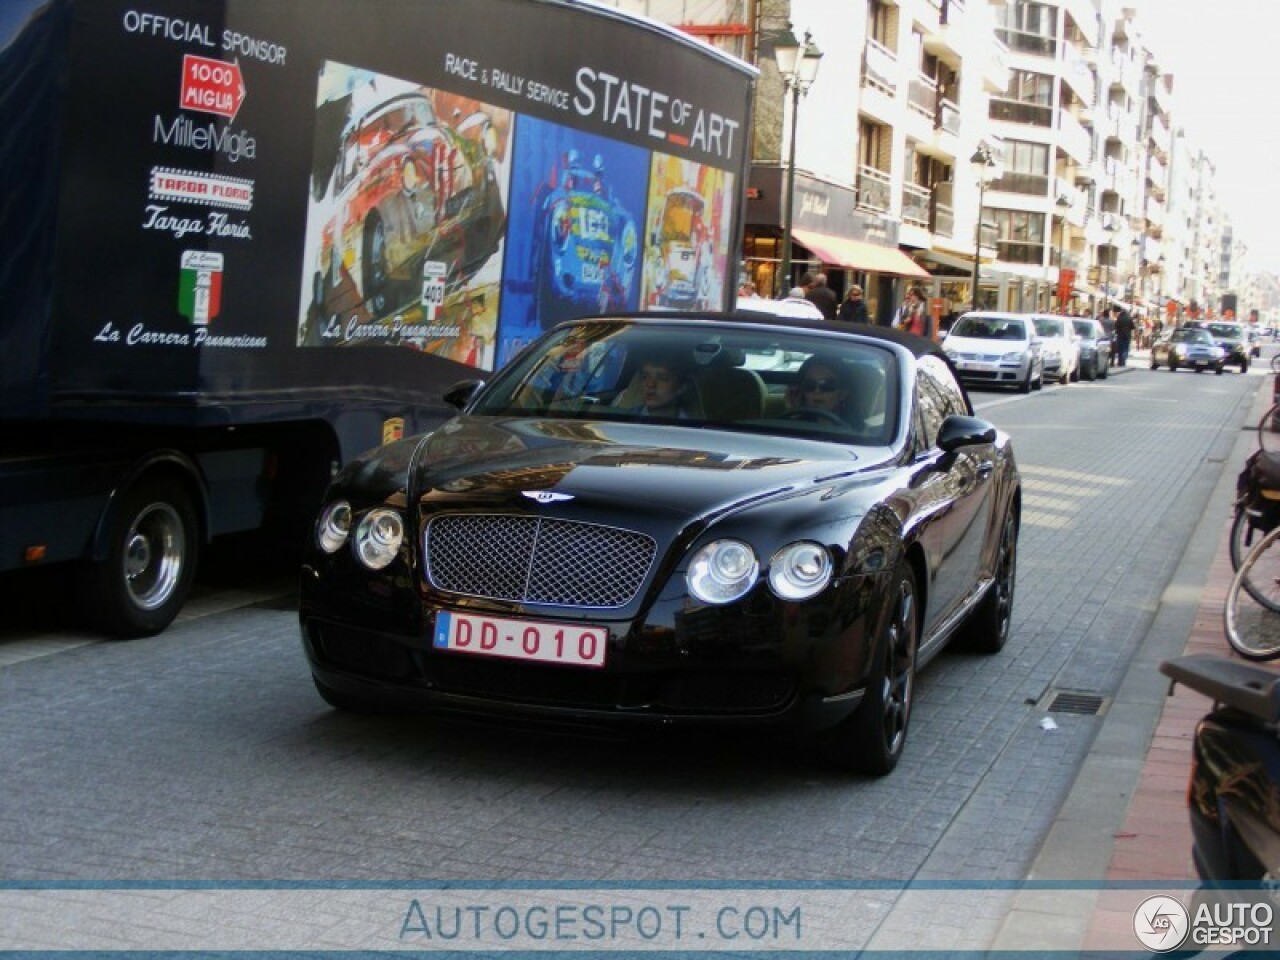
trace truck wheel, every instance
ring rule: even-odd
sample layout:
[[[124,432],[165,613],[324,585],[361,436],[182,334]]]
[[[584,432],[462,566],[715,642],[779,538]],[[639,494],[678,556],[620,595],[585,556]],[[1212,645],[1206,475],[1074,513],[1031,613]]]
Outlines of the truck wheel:
[[[157,478],[143,481],[128,489],[111,517],[107,531],[105,558],[92,567],[88,580],[88,615],[114,635],[124,638],[154,635],[170,625],[186,600],[193,582],[199,550],[195,511],[189,495],[176,481]]]

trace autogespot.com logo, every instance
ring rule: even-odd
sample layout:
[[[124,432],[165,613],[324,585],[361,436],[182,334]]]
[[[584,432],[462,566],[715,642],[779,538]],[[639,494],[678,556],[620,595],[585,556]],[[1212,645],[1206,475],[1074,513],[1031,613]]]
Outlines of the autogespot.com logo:
[[[1133,927],[1135,935],[1145,948],[1158,953],[1168,952],[1178,948],[1186,937],[1190,926],[1190,917],[1184,905],[1173,897],[1158,895],[1147,898],[1140,904],[1134,914]]]

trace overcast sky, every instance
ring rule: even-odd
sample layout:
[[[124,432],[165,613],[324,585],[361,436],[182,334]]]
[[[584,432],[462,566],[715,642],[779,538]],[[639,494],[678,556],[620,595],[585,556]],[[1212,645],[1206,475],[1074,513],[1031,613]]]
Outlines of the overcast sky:
[[[1271,0],[1136,0],[1139,27],[1163,69],[1174,74],[1173,122],[1186,128],[1193,143],[1199,145],[1216,165],[1218,195],[1234,227],[1236,237],[1249,245],[1248,264],[1255,269],[1280,272],[1280,104],[1276,104],[1280,81],[1280,2]]]

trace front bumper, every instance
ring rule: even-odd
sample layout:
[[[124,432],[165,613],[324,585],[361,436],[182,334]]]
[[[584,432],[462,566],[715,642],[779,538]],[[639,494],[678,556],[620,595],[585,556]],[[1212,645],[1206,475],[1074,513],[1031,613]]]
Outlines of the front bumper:
[[[589,620],[609,633],[604,667],[594,668],[517,660],[435,649],[431,643],[437,607],[501,616],[583,625],[579,616],[555,618],[542,611],[425,602],[411,612],[401,603],[398,615],[381,617],[337,611],[332,603],[304,588],[300,617],[302,646],[317,682],[339,693],[391,709],[433,711],[628,728],[683,726],[766,728],[782,731],[815,732],[840,722],[858,707],[871,666],[867,624],[876,601],[867,580],[833,591],[827,603],[783,604],[765,590],[753,592],[739,604],[689,609],[683,598],[655,603],[641,620]]]

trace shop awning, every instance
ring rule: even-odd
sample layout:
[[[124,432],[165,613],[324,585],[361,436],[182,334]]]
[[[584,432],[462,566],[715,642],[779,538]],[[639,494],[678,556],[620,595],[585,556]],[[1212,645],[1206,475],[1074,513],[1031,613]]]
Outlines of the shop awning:
[[[925,278],[931,277],[929,273],[898,249],[802,229],[793,229],[793,238],[822,258],[824,262],[852,269]]]

